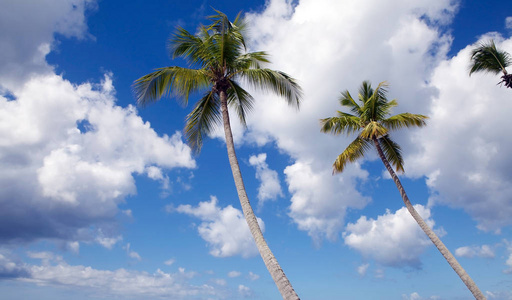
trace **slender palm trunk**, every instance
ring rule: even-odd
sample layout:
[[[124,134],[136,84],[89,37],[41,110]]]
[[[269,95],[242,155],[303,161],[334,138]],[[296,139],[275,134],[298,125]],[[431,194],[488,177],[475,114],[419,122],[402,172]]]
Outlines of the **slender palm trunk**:
[[[246,193],[241,173],[235,151],[227,104],[227,98],[225,92],[220,91],[221,106],[228,156],[238,195],[244,215],[261,256],[265,264],[280,292],[284,300],[298,300],[299,298],[278,262],[268,246],[264,238]]]
[[[399,179],[386,158],[381,147],[378,139],[374,137],[373,141],[377,149],[379,156],[390,174],[396,185],[408,210],[424,232],[428,236],[444,257],[453,269],[458,275],[477,300],[485,300],[485,297],[477,286],[451,253],[448,249],[430,227],[426,223],[412,205]]]

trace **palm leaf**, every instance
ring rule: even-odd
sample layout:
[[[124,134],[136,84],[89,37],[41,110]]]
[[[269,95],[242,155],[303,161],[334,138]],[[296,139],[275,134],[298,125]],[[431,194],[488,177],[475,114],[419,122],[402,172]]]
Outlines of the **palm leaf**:
[[[364,157],[365,152],[372,148],[371,142],[358,136],[336,159],[333,165],[333,174],[342,172],[348,162],[356,162],[359,158]]]
[[[232,107],[234,107],[236,111],[242,125],[246,126],[246,118],[247,112],[251,111],[253,107],[254,99],[249,93],[242,88],[234,81],[230,81],[231,88],[227,92],[228,104]]]
[[[349,108],[354,113],[358,115],[360,115],[361,111],[361,108],[356,102],[351,95],[347,89],[345,92],[341,93],[341,97],[339,99],[340,104]]]
[[[220,101],[217,94],[212,91],[208,91],[195,105],[194,109],[187,115],[186,122],[184,130],[187,141],[190,147],[197,152],[199,152],[202,146],[203,136],[210,134],[217,124],[221,124],[222,116],[219,109],[220,105]]]
[[[509,53],[497,49],[492,39],[487,43],[482,43],[476,48],[471,52],[471,63],[470,68],[469,75],[476,72],[488,72],[498,74],[501,72],[507,74],[506,68],[512,64],[512,58]]]
[[[399,145],[392,140],[391,139],[388,135],[387,135],[378,139],[378,141],[381,146],[385,156],[388,161],[394,166],[398,173],[399,172],[404,172],[403,161],[403,159],[401,153],[401,149]]]
[[[282,97],[286,100],[288,104],[299,108],[302,95],[302,90],[298,83],[294,79],[284,72],[267,69],[247,69],[241,71],[238,75],[244,80],[245,80],[254,88],[265,92],[269,90]]]
[[[384,126],[392,130],[400,129],[406,127],[406,128],[413,127],[422,127],[426,125],[426,121],[425,120],[429,118],[423,115],[417,114],[406,113],[402,113],[393,116],[381,121]]]
[[[339,134],[344,133],[349,134],[354,133],[361,129],[360,122],[360,118],[349,114],[338,111],[338,117],[333,117],[322,119],[320,121],[321,127],[321,131],[325,133]]]
[[[163,96],[169,95],[170,90],[175,95],[182,100],[184,105],[187,104],[190,93],[204,89],[211,86],[209,73],[202,69],[197,70],[178,67],[164,67],[166,68],[161,68],[154,72],[146,75],[136,80],[133,85],[134,92],[135,92],[138,104],[143,106],[151,102],[157,101]]]

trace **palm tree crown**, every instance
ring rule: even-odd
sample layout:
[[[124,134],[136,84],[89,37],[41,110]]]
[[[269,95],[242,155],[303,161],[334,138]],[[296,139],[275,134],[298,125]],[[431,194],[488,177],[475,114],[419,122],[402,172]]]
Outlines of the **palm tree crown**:
[[[343,171],[347,162],[354,162],[358,159],[364,156],[365,152],[371,148],[374,141],[378,140],[388,161],[400,172],[404,171],[400,146],[391,139],[389,135],[389,131],[411,126],[421,127],[425,125],[426,116],[417,114],[403,113],[388,117],[391,109],[398,105],[396,100],[389,101],[386,97],[388,84],[382,81],[374,91],[371,86],[370,82],[364,81],[359,90],[358,102],[352,97],[348,90],[342,93],[339,99],[340,104],[350,109],[353,114],[338,111],[336,117],[325,118],[321,120],[321,131],[327,133],[339,134],[344,133],[348,134],[360,132],[354,141],[338,156],[333,165],[333,173],[338,173]]]
[[[254,99],[249,93],[240,86],[241,80],[253,87],[262,90],[269,90],[285,98],[288,103],[298,108],[301,95],[301,89],[294,79],[285,73],[261,67],[263,63],[269,63],[268,56],[264,51],[246,53],[244,35],[247,25],[244,19],[238,14],[234,22],[230,22],[225,14],[216,10],[218,14],[208,17],[213,21],[211,25],[207,27],[203,25],[199,26],[197,35],[193,35],[183,28],[179,28],[170,41],[169,49],[173,59],[179,57],[183,58],[188,61],[191,68],[185,68],[177,66],[161,68],[136,80],[134,85],[137,101],[140,105],[145,105],[171,93],[186,104],[191,93],[203,91],[204,94],[187,117],[185,128],[185,134],[190,146],[197,151],[201,150],[203,136],[209,134],[215,126],[219,124],[222,119],[220,107],[220,93],[224,92],[227,96],[228,105],[235,108],[237,114],[244,127],[246,123],[246,114],[252,108]]]
[[[512,88],[512,74],[508,74],[506,68],[512,64],[512,58],[510,54],[505,51],[497,49],[493,40],[491,40],[487,43],[482,43],[471,52],[471,62],[469,74],[470,75],[476,72],[489,72],[495,74],[503,73],[501,80],[498,84],[504,83],[507,88]]]

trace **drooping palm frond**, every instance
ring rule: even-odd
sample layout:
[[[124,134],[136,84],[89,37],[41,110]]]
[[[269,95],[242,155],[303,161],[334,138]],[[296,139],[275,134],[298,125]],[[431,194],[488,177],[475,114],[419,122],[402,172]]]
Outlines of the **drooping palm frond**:
[[[418,114],[406,113],[402,113],[390,117],[381,121],[384,126],[392,130],[400,129],[406,127],[406,128],[413,127],[422,127],[426,125],[426,120],[429,117],[422,115]]]
[[[393,165],[398,172],[404,172],[403,161],[403,159],[401,153],[401,147],[396,143],[387,135],[378,139],[378,143],[379,142],[381,146],[385,156],[389,162]]]
[[[219,108],[219,99],[217,94],[209,90],[195,105],[192,111],[187,116],[184,130],[186,139],[189,145],[196,153],[199,152],[202,146],[203,137],[210,134],[215,127],[222,122],[222,117]]]
[[[372,148],[371,141],[360,137],[357,137],[336,159],[333,165],[333,174],[342,172],[348,162],[354,162],[363,157],[366,151]]]
[[[320,120],[321,127],[321,131],[325,133],[331,133],[337,135],[343,133],[349,134],[357,132],[361,129],[361,121],[359,117],[342,112],[338,110],[338,116],[336,117],[325,118]]]
[[[299,108],[302,95],[302,89],[296,81],[286,73],[269,69],[247,69],[239,72],[239,76],[254,88],[264,92],[271,91],[279,96],[283,97],[287,102],[288,104]]]
[[[178,67],[166,67],[157,69],[157,71],[146,75],[138,79],[134,82],[133,86],[138,104],[143,106],[155,101],[167,95],[171,92],[180,99],[182,100],[184,105],[187,104],[190,93],[204,89],[211,86],[209,72],[202,69],[198,70]]]
[[[482,43],[476,48],[472,50],[471,55],[471,63],[470,68],[469,75],[476,72],[488,72],[496,74],[502,73],[507,74],[506,68],[512,64],[512,58],[509,53],[497,49],[493,40],[491,40],[487,43]]]
[[[240,121],[245,128],[246,125],[246,116],[248,112],[252,110],[254,101],[254,98],[246,91],[235,82],[230,80],[231,89],[230,87],[227,92],[228,101],[228,105],[235,108]]]

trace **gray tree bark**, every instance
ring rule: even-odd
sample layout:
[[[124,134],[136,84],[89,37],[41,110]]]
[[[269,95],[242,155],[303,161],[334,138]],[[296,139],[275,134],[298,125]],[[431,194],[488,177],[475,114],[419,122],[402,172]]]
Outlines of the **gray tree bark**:
[[[221,108],[228,155],[230,164],[238,195],[244,215],[252,235],[255,241],[260,254],[280,293],[285,300],[298,300],[299,298],[271,250],[266,243],[247,195],[235,151],[228,110],[226,93],[222,90],[219,94],[221,102]]]
[[[383,152],[378,139],[374,137],[373,141],[380,157],[395,183],[408,210],[421,228],[430,239],[450,265],[474,296],[478,300],[487,300],[478,287],[452,254],[444,244],[434,232],[426,223],[412,205],[400,181]]]

